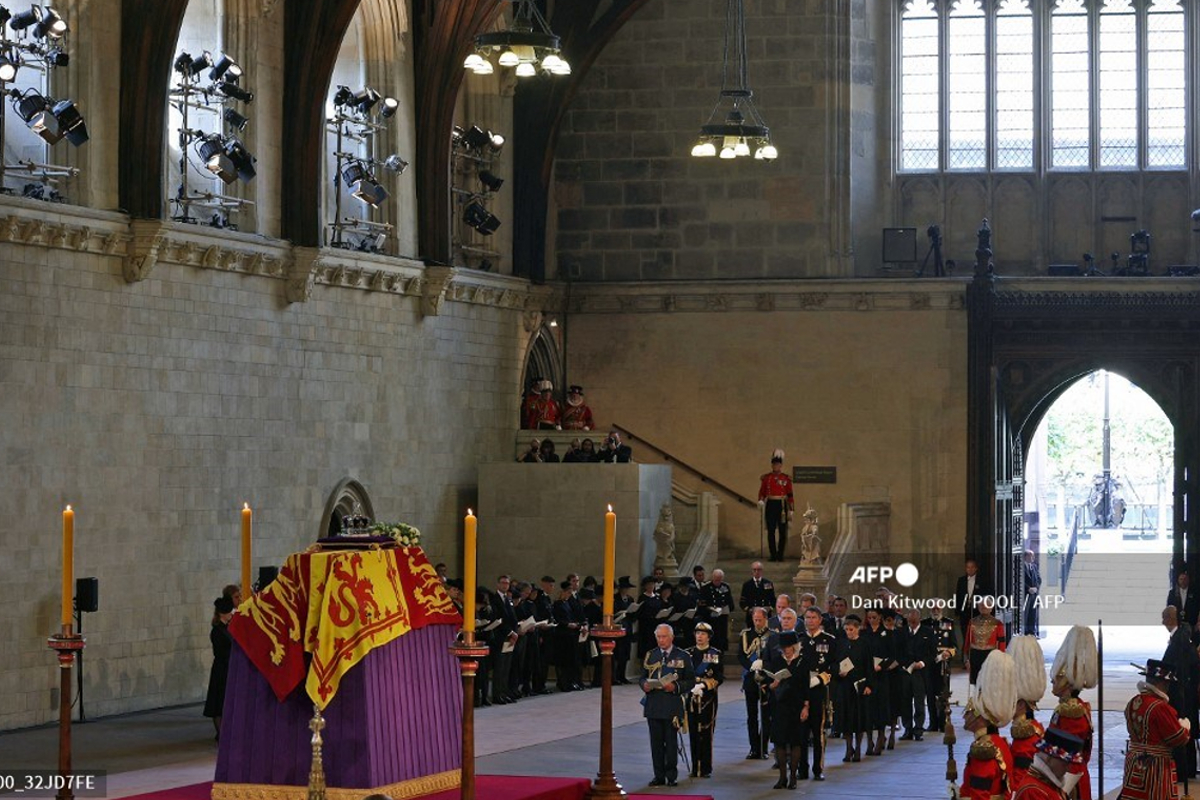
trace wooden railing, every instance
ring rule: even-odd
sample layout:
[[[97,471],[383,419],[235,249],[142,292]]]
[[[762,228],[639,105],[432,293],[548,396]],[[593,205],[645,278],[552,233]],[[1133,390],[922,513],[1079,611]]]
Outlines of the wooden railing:
[[[715,479],[699,469],[676,457],[668,451],[625,427],[614,423],[612,428],[620,432],[627,440],[635,440],[659,454],[666,462],[676,465],[698,477],[700,481],[719,490],[732,497],[740,504],[757,509],[757,502]]]

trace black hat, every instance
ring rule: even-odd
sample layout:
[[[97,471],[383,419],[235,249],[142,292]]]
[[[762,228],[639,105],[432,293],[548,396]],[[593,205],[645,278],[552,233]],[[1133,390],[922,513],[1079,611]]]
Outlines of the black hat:
[[[565,590],[571,590],[571,581],[567,580],[563,580],[565,581],[560,582],[560,589]]]
[[[463,579],[458,578],[449,579],[444,582],[447,587],[452,587],[462,591],[464,587]]]
[[[214,602],[214,607],[217,612],[221,614],[226,614],[234,612],[234,604],[232,599],[228,597],[223,596],[218,598]]]
[[[634,584],[631,581],[630,576],[626,575],[619,578],[615,588],[619,590],[622,589],[629,589],[636,588]]]
[[[779,634],[778,638],[779,646],[782,647],[794,646],[799,644],[799,635],[794,631],[784,631]]]
[[[583,387],[579,385],[570,385],[567,393],[578,394],[583,394]]]
[[[674,585],[668,582],[664,582],[659,588],[660,593],[664,591],[674,591],[675,587]]]
[[[596,598],[596,593],[593,589],[585,587],[580,590],[579,595],[580,599],[585,600],[592,600]]]
[[[646,587],[648,585],[653,585],[657,584],[657,580],[654,577],[648,576],[641,578],[640,584],[642,588]]]
[[[1084,740],[1077,736],[1055,727],[1047,728],[1043,737],[1035,746],[1037,750],[1051,757],[1055,757],[1072,764],[1084,764],[1083,748],[1086,746]]]
[[[1145,668],[1139,668],[1139,673],[1144,675],[1149,680],[1154,681],[1175,682],[1177,679],[1177,672],[1173,663],[1154,659],[1147,660]]]
[[[855,614],[848,614],[843,617],[843,624],[847,622],[852,622],[860,626],[862,625],[862,620],[860,616]]]

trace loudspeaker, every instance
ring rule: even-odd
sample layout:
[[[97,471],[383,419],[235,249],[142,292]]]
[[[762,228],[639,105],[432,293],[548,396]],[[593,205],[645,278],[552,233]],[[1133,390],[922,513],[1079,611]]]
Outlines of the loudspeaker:
[[[917,228],[883,228],[882,233],[882,262],[887,263],[917,263]]]
[[[98,579],[94,577],[76,579],[75,595],[76,609],[82,612],[93,613],[98,612]]]

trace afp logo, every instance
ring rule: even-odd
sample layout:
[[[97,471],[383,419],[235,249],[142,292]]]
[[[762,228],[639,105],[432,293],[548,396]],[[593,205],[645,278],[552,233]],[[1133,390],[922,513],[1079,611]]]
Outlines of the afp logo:
[[[906,587],[912,587],[919,579],[919,571],[916,566],[911,563],[905,562],[894,568],[890,566],[860,566],[855,569],[849,580],[850,583],[865,583],[872,584],[885,582],[894,578],[899,585]]]

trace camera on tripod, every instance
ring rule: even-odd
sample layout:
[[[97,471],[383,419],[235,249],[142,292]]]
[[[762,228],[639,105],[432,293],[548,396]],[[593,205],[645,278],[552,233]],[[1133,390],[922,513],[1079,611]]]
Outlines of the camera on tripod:
[[[1151,236],[1144,228],[1130,235],[1130,253],[1127,258],[1126,266],[1115,271],[1117,275],[1129,277],[1141,277],[1149,275],[1149,255],[1151,251]]]

